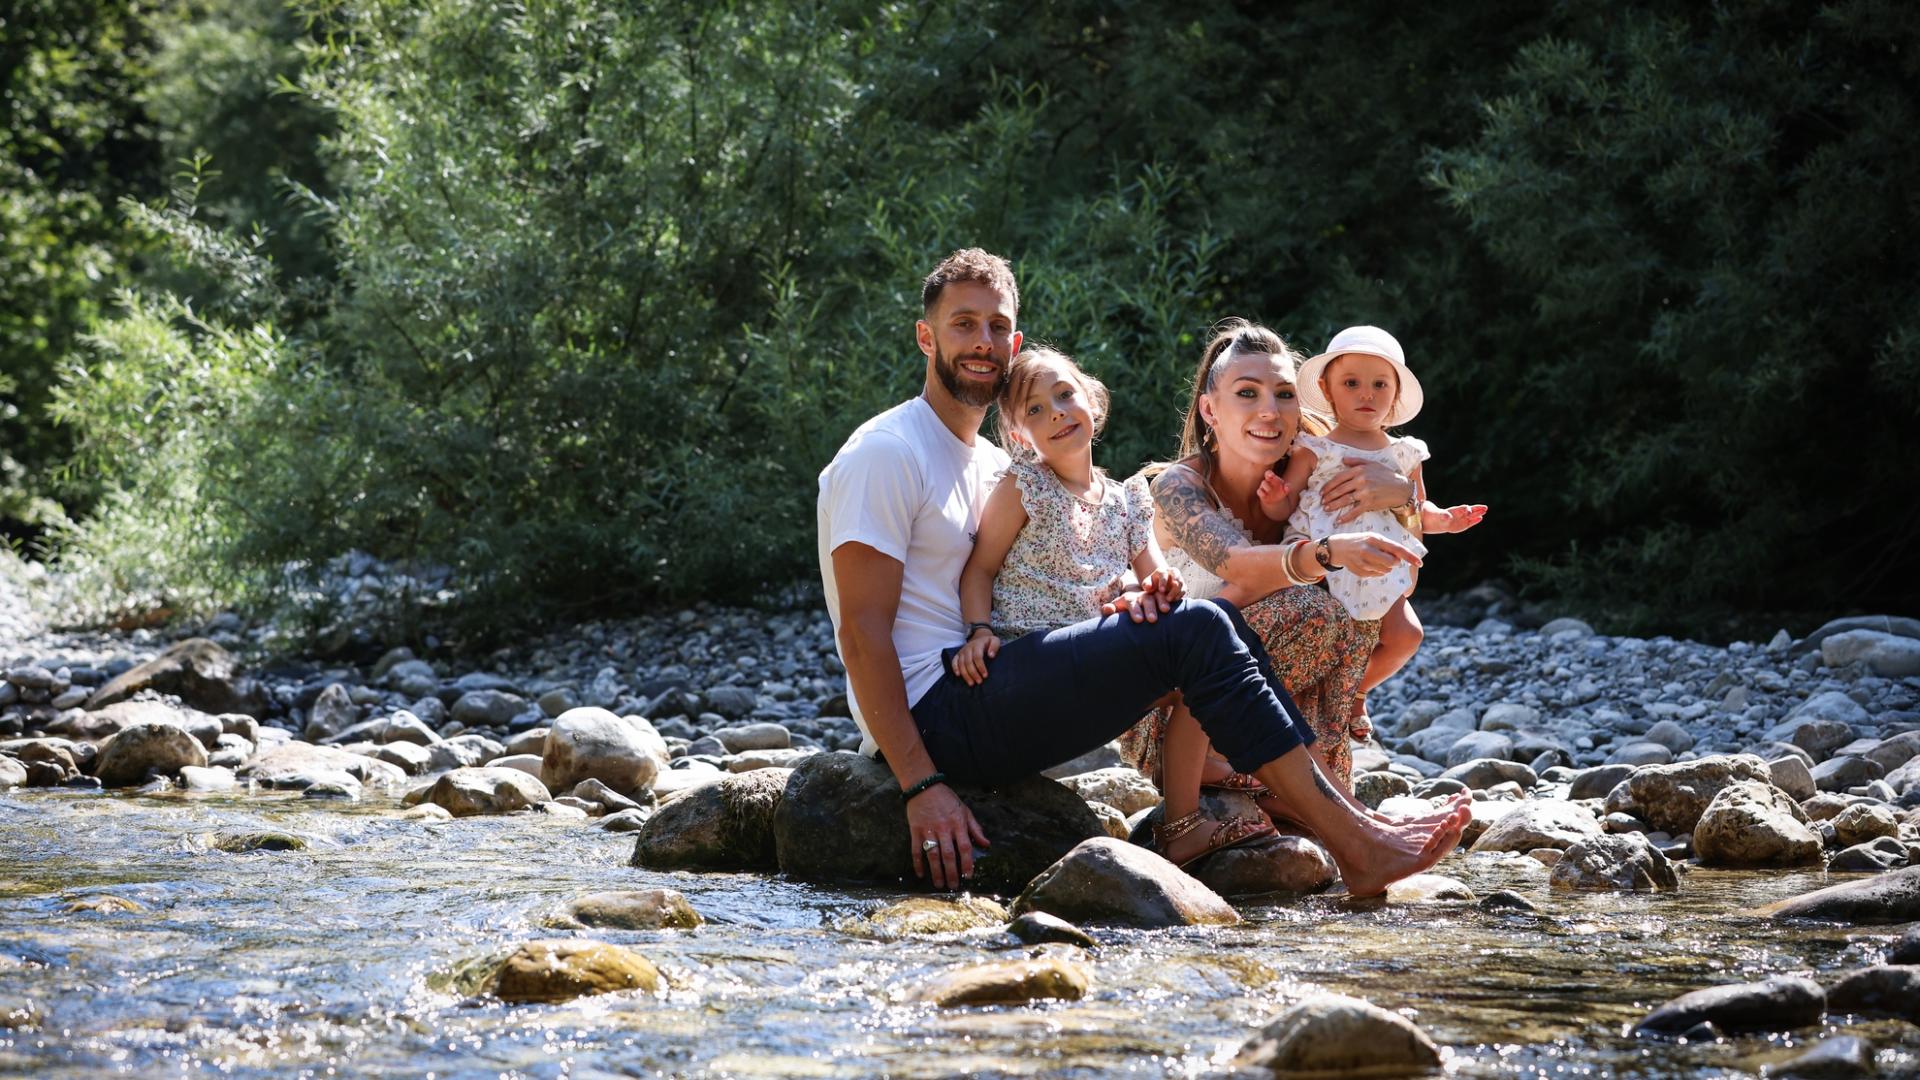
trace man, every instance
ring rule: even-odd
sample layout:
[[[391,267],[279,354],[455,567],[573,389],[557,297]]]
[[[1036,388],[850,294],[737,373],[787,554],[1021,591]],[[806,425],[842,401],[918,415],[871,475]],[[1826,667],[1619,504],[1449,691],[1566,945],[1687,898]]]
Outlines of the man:
[[[1461,806],[1433,821],[1390,826],[1363,815],[1321,775],[1303,744],[1312,738],[1264,678],[1265,656],[1229,605],[1168,601],[1138,590],[1115,601],[1116,614],[1009,641],[993,659],[990,678],[971,688],[947,669],[947,653],[966,639],[957,586],[988,494],[1008,459],[977,433],[1019,347],[1017,284],[1006,261],[975,248],[949,255],[925,278],[916,338],[927,364],[923,394],[881,414],[857,429],[821,475],[817,518],[823,585],[866,754],[878,750],[894,773],[906,802],[915,871],[951,889],[971,874],[974,850],[990,840],[945,779],[990,783],[1040,770],[1106,742],[1130,726],[1153,701],[1178,688],[1216,747],[1239,771],[1253,773],[1328,847],[1354,896],[1379,893],[1388,882],[1429,867],[1457,843],[1468,812]]]

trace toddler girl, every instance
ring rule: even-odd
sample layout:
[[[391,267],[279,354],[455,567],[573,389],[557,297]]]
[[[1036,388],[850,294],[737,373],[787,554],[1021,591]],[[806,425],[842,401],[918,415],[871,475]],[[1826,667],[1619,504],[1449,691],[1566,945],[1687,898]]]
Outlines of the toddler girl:
[[[1423,557],[1427,551],[1420,534],[1464,531],[1481,521],[1485,505],[1460,505],[1443,509],[1426,500],[1422,464],[1430,455],[1420,439],[1389,436],[1385,429],[1411,421],[1423,405],[1423,391],[1406,363],[1400,344],[1386,331],[1368,325],[1341,330],[1323,353],[1307,361],[1298,372],[1297,389],[1303,406],[1334,416],[1335,426],[1327,436],[1299,434],[1283,476],[1269,471],[1259,490],[1263,511],[1311,537],[1354,531],[1377,532]],[[1327,586],[1354,619],[1379,624],[1379,643],[1371,655],[1351,716],[1350,735],[1361,742],[1372,736],[1364,695],[1400,669],[1418,648],[1424,633],[1407,600],[1417,580],[1416,568],[1400,562],[1385,575],[1364,579],[1339,568],[1328,573]],[[1337,521],[1345,507],[1327,507],[1322,495],[1327,485],[1353,457],[1380,461],[1411,478],[1415,490],[1406,507],[1368,512],[1349,522]]]
[[[1063,353],[1042,346],[1021,351],[1012,361],[998,405],[1002,440],[1014,460],[984,506],[973,552],[960,577],[960,599],[969,637],[952,659],[952,671],[971,686],[981,684],[1005,637],[1049,630],[1093,617],[1123,590],[1129,570],[1137,581],[1177,601],[1183,589],[1177,573],[1167,566],[1152,532],[1152,504],[1143,487],[1129,488],[1108,478],[1092,462],[1092,445],[1109,411],[1107,390]],[[1214,822],[1199,809],[1197,784],[1178,798],[1168,791],[1159,839],[1167,857],[1181,866],[1213,851],[1274,832],[1270,823],[1248,819]],[[1202,738],[1188,742],[1192,755],[1204,755],[1207,742]]]

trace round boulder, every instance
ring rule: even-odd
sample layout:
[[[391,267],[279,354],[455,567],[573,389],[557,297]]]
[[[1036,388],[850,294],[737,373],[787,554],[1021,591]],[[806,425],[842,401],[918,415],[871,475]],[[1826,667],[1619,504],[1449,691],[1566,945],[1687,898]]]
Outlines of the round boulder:
[[[683,895],[674,889],[656,888],[652,889],[594,893],[577,898],[569,903],[562,913],[548,920],[548,926],[559,929],[603,928],[625,930],[692,929],[702,925],[703,920]]]
[[[1653,1011],[1633,1029],[1638,1033],[1678,1037],[1703,1022],[1727,1033],[1789,1031],[1819,1023],[1827,1008],[1827,995],[1817,983],[1803,977],[1779,976],[1757,983],[1720,986],[1686,993]]]
[[[971,966],[948,973],[913,991],[909,996],[945,1007],[1015,1004],[1046,999],[1078,1000],[1084,996],[1090,984],[1089,976],[1083,967],[1058,957],[1043,957],[1038,959],[997,962]]]
[[[1771,775],[1765,763],[1751,754],[1704,757],[1694,761],[1637,768],[1606,795],[1605,810],[1632,814],[1659,830],[1678,835],[1692,831],[1709,803],[1727,785],[1743,781],[1769,782]]]
[[[1602,836],[1602,826],[1592,815],[1578,805],[1560,800],[1527,800],[1488,827],[1472,845],[1471,851],[1510,852],[1526,852],[1541,848],[1567,849],[1585,838]]]
[[[832,752],[812,755],[794,769],[773,816],[779,870],[796,878],[819,881],[896,880],[913,877],[911,838],[897,780],[888,766],[856,753]],[[1029,777],[992,786],[954,783],[953,790],[974,815],[992,846],[975,852],[972,889],[985,892],[1015,893],[1086,838],[1106,836],[1105,829],[1084,800],[1058,782],[1042,777]]]
[[[1578,841],[1566,849],[1551,871],[1550,884],[1556,888],[1591,890],[1652,891],[1678,889],[1678,876],[1670,860],[1639,832],[1591,837]]]
[[[1701,816],[1693,833],[1694,849],[1703,863],[1710,866],[1759,868],[1819,864],[1824,857],[1820,837],[1805,823],[1798,805],[1791,798],[1764,782],[1748,781],[1730,785],[1719,792]]]
[[[205,749],[187,730],[174,724],[149,722],[132,725],[113,736],[102,748],[94,764],[94,774],[104,787],[124,787],[141,783],[149,772],[171,775],[188,766],[206,766],[207,760]]]
[[[640,829],[630,864],[650,869],[687,869],[774,872],[779,868],[775,843],[774,818],[790,776],[790,769],[765,769],[736,774],[689,790],[661,806]]]
[[[543,747],[541,779],[550,790],[566,790],[588,778],[599,779],[618,793],[630,796],[650,789],[658,773],[668,767],[670,756],[664,741],[650,723],[640,716],[619,716],[606,709],[588,706],[569,710],[553,720]]]
[[[655,991],[661,979],[655,966],[644,957],[624,948],[599,942],[567,939],[534,941],[523,944],[503,961],[486,983],[486,991],[506,1003],[556,1002],[591,995],[630,990]]]
[[[1431,1038],[1406,1018],[1362,1000],[1341,995],[1325,994],[1308,998],[1275,1018],[1241,1049],[1233,1064],[1278,1075],[1420,1075],[1440,1070],[1441,1054]]]
[[[519,770],[487,767],[466,767],[452,770],[441,776],[427,792],[424,801],[443,808],[456,817],[503,814],[529,809],[551,802],[551,795],[540,781]]]
[[[1016,915],[1029,911],[1044,911],[1080,925],[1115,925],[1148,928],[1201,924],[1226,925],[1240,922],[1237,912],[1220,896],[1154,852],[1110,837],[1098,837],[1084,841],[1033,880],[1010,909]]]

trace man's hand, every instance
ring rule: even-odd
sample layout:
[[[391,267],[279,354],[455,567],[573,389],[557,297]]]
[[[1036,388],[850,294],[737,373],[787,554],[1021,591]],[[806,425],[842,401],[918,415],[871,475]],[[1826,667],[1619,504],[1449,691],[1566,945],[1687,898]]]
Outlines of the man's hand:
[[[955,655],[952,664],[955,675],[971,686],[977,686],[987,678],[987,662],[997,655],[1002,643],[1000,638],[990,631],[976,631]]]
[[[1322,506],[1335,515],[1335,523],[1344,525],[1356,520],[1362,513],[1405,505],[1415,492],[1413,481],[1385,464],[1368,458],[1344,457],[1341,462],[1347,467],[1333,477],[1322,493]]]
[[[1374,533],[1334,534],[1328,539],[1334,562],[1358,577],[1367,578],[1383,575],[1402,562],[1418,567],[1421,563],[1421,558],[1411,550],[1393,541]]]
[[[1421,517],[1423,533],[1460,533],[1480,523],[1488,507],[1481,504],[1459,505],[1443,509],[1434,508],[1423,507]]]
[[[972,814],[951,788],[944,784],[936,784],[913,798],[906,806],[911,842],[912,861],[916,876],[927,877],[930,870],[933,886],[944,889],[957,889],[972,874],[974,849],[990,847],[989,841]],[[930,848],[925,842],[929,840],[935,841]]]

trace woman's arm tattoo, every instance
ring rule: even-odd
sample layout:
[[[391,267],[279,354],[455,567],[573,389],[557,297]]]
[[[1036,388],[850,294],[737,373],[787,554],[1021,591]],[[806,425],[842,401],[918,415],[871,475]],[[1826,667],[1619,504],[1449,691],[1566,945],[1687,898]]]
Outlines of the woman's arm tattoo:
[[[1155,508],[1165,523],[1168,536],[1201,567],[1218,576],[1233,548],[1246,546],[1247,539],[1228,519],[1226,512],[1214,506],[1202,483],[1187,468],[1168,469],[1155,479],[1152,486]]]

